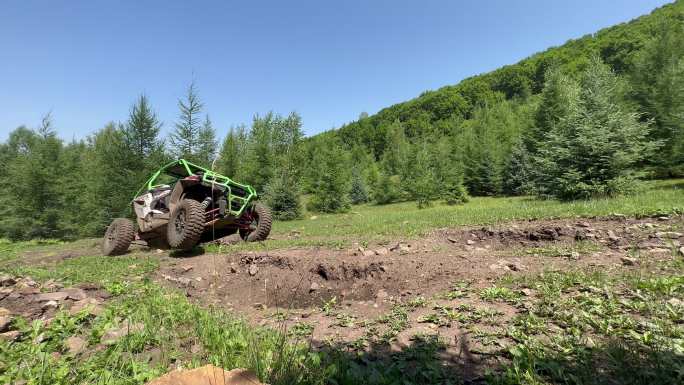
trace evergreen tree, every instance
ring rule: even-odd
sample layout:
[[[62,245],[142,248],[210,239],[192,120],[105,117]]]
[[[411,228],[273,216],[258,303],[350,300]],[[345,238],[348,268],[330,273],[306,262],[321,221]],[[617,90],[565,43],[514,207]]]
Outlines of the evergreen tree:
[[[200,115],[203,105],[197,94],[194,81],[189,86],[187,91],[186,100],[179,99],[178,104],[180,112],[179,119],[175,125],[175,130],[170,136],[170,142],[172,150],[174,156],[192,161],[196,161],[197,155],[199,151],[200,139],[199,137],[201,129]]]
[[[530,154],[535,154],[536,150],[545,139],[545,134],[555,128],[575,108],[574,104],[576,103],[579,89],[574,81],[562,71],[560,67],[553,67],[549,69],[545,75],[545,86],[542,92],[541,101],[536,114],[534,124],[531,129],[523,138],[526,149]]]
[[[571,110],[545,135],[535,162],[540,171],[536,179],[537,190],[542,194],[564,199],[588,198],[596,196],[614,195],[631,191],[634,187],[635,166],[652,152],[654,144],[648,141],[649,127],[638,120],[638,115],[626,109],[621,99],[619,78],[599,59],[593,58],[582,78],[581,89],[575,100],[570,101]],[[563,82],[563,87],[574,87]]]
[[[369,198],[365,180],[359,167],[352,167],[351,180],[351,186],[349,194],[350,199],[352,204],[359,204],[368,202]]]
[[[502,186],[504,194],[513,195],[523,195],[533,193],[533,168],[532,159],[524,143],[520,140],[513,148],[505,166],[503,173],[503,182]]]
[[[350,204],[348,193],[349,187],[348,183],[349,179],[347,163],[339,142],[332,141],[319,151],[319,155],[317,160],[320,167],[319,179],[315,182],[315,189],[309,205],[312,210],[322,212],[337,213],[349,210]]]
[[[301,189],[301,177],[300,168],[302,157],[300,146],[303,135],[301,128],[301,119],[297,113],[293,112],[287,118],[283,118],[278,115],[274,117],[273,132],[274,141],[273,148],[277,165],[274,171],[274,176],[265,187],[267,201],[275,217],[281,220],[291,220],[301,217],[301,205],[300,201]]]
[[[84,155],[85,162],[90,166],[85,170],[85,177],[91,182],[86,185],[84,209],[89,213],[91,219],[84,229],[84,233],[91,235],[101,235],[113,218],[126,217],[131,214],[129,205],[133,195],[140,187],[134,180],[135,170],[130,163],[134,156],[127,144],[123,130],[113,123],[109,123],[88,139],[88,150]]]
[[[131,174],[136,184],[141,185],[146,181],[152,171],[158,168],[167,160],[164,149],[164,143],[158,137],[162,125],[159,121],[156,114],[149,104],[147,97],[143,93],[136,101],[131,108],[128,119],[122,130],[123,135],[125,142],[133,156],[130,162],[135,172]]]
[[[649,163],[655,164],[659,175],[664,176],[684,175],[684,28],[681,23],[664,23],[659,26],[656,36],[648,40],[644,48],[636,55],[632,80],[634,84],[633,98],[643,107],[646,117],[654,120],[652,136],[662,143],[658,157]]]
[[[247,144],[246,135],[244,126],[239,126],[237,127],[231,127],[222,144],[217,161],[217,171],[222,174],[230,177],[239,181],[242,174],[242,165],[244,161],[245,152],[245,148]]]
[[[401,181],[399,175],[389,175],[383,170],[379,170],[377,181],[373,187],[372,194],[376,203],[381,204],[386,204],[397,201],[400,199],[402,191],[401,186]]]
[[[194,157],[195,161],[204,166],[209,168],[212,167],[216,154],[217,143],[216,138],[216,134],[211,121],[207,114],[203,123],[198,133],[197,152]]]
[[[270,208],[275,218],[281,220],[292,220],[301,217],[301,209],[299,185],[296,181],[295,177],[285,168],[279,170],[265,188],[264,194],[266,202]]]
[[[162,124],[160,123],[156,114],[150,107],[147,97],[142,93],[131,108],[128,120],[125,126],[124,131],[125,140],[138,159],[148,159],[160,152],[163,144],[158,137]]]
[[[274,175],[275,156],[272,150],[272,137],[274,121],[274,116],[271,111],[264,116],[255,115],[253,121],[249,137],[249,147],[244,165],[246,181],[253,185],[258,191],[262,191]]]

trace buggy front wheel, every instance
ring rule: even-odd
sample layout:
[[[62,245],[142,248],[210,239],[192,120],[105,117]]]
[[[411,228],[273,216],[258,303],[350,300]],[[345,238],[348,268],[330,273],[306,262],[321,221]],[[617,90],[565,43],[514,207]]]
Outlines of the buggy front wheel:
[[[109,256],[124,254],[128,249],[135,236],[135,230],[133,222],[131,220],[124,218],[115,218],[107,228],[104,237],[102,244],[102,250],[103,254]]]
[[[249,242],[262,241],[266,240],[270,232],[272,223],[272,218],[270,210],[268,207],[259,203],[257,203],[243,213],[242,217],[249,223],[248,228],[241,228],[239,231],[241,238],[245,241]]]
[[[175,208],[171,213],[167,227],[167,240],[170,247],[178,249],[187,250],[192,249],[199,241],[204,229],[205,211],[201,203],[191,199],[183,199]]]

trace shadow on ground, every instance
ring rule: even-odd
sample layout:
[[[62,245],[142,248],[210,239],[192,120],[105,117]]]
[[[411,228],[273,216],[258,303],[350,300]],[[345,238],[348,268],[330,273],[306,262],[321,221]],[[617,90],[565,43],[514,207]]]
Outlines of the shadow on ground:
[[[358,352],[345,345],[328,345],[322,348],[330,362],[335,362],[335,368],[327,382],[337,384],[554,384],[601,385],[625,384],[629,385],[656,384],[684,384],[684,355],[665,349],[647,348],[620,338],[590,347],[579,343],[572,349],[560,351],[533,341],[515,344],[510,348],[486,355],[471,354],[466,338],[458,342],[456,352],[446,353],[444,344],[435,336],[421,336],[416,338],[411,345],[392,350],[386,345],[373,345],[363,352]]]

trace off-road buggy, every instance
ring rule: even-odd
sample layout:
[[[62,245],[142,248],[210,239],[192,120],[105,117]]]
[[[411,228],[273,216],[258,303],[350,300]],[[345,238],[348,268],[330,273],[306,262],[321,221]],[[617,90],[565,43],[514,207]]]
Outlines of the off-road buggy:
[[[115,218],[106,230],[101,248],[105,255],[123,254],[134,240],[144,241],[151,247],[160,248],[191,249],[199,243],[213,240],[237,233],[246,241],[261,241],[268,237],[272,222],[270,210],[263,204],[256,202],[257,196],[255,189],[248,185],[235,182],[229,178],[180,158],[164,166],[154,173],[136,194],[132,202],[132,207],[136,217],[136,225],[128,218]]]

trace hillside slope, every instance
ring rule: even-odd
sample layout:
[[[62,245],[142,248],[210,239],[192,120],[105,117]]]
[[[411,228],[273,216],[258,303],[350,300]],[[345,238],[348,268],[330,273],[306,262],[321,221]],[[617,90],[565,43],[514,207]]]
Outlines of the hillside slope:
[[[656,9],[650,14],[597,32],[533,55],[515,64],[502,67],[494,71],[465,79],[456,85],[449,85],[434,91],[427,91],[414,99],[385,108],[375,114],[344,125],[337,130],[339,137],[350,146],[358,144],[366,146],[378,156],[384,151],[384,140],[389,124],[398,120],[404,124],[408,138],[421,136],[432,129],[448,133],[458,127],[462,121],[472,119],[479,108],[496,104],[506,100],[525,100],[531,102],[543,89],[545,72],[551,66],[559,66],[568,74],[577,74],[586,66],[591,55],[598,54],[617,74],[627,74],[632,70],[635,53],[642,49],[647,40],[657,35],[662,24],[673,25],[684,23],[684,2],[679,1]]]

